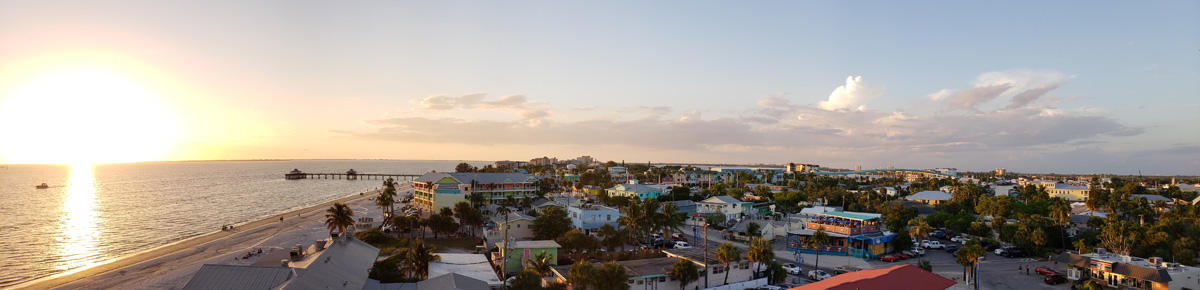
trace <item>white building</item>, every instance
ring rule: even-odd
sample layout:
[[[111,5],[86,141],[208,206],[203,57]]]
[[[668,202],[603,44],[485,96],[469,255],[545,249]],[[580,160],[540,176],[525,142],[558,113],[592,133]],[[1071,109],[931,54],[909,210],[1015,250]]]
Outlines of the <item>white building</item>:
[[[719,212],[725,215],[727,220],[731,220],[740,217],[748,208],[747,204],[728,195],[721,195],[708,198],[697,203],[697,213],[708,213]]]

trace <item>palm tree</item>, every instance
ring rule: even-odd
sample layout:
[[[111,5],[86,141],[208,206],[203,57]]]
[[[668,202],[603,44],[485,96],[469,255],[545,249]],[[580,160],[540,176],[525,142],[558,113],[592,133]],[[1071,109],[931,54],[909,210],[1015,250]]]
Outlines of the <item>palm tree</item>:
[[[968,241],[960,250],[955,253],[956,258],[956,262],[964,267],[964,279],[967,279],[966,272],[967,274],[967,269],[976,263],[978,258],[986,255],[983,249],[979,244],[974,241]],[[978,273],[972,273],[974,275]]]
[[[432,252],[436,249],[432,246],[426,245],[422,240],[418,240],[411,245],[407,253],[406,260],[412,270],[415,271],[417,278],[424,280],[428,278],[428,270],[430,262],[435,261],[440,261],[441,257]]]
[[[614,261],[610,261],[602,264],[596,271],[595,285],[597,290],[627,290],[631,288],[627,283],[629,276],[625,269],[627,269]]]
[[[814,263],[814,270],[819,266],[819,262],[820,252],[823,248],[824,245],[829,243],[830,237],[825,231],[823,227],[816,230],[812,235],[809,240],[812,243],[816,243],[816,259]]]
[[[1060,233],[1060,237],[1062,241],[1063,250],[1068,249],[1066,245],[1067,241],[1065,237],[1065,233],[1070,221],[1069,218],[1071,210],[1070,207],[1064,199],[1056,197],[1056,198],[1051,199],[1052,203],[1049,208],[1050,210],[1049,214],[1051,219],[1053,219],[1061,228]]]
[[[629,206],[625,207],[626,216],[618,219],[618,223],[631,233],[632,233],[635,238],[640,238],[644,236],[642,234],[647,226],[647,215],[643,210],[640,199],[631,199]]]
[[[697,281],[699,279],[698,268],[693,262],[685,259],[681,259],[673,265],[668,274],[679,282],[680,290],[684,290],[688,283]]]
[[[475,209],[471,204],[465,201],[461,201],[456,203],[453,209],[453,216],[459,219],[460,227],[459,231],[462,231],[462,227],[468,224],[468,220],[472,214]],[[474,232],[472,229],[472,233]]]
[[[615,227],[610,224],[604,224],[598,229],[597,234],[602,238],[601,242],[604,246],[609,252],[613,252],[621,243],[619,235],[619,231]]]
[[[678,233],[682,232],[681,227],[684,225],[686,218],[683,214],[677,212],[679,207],[673,203],[667,202],[663,202],[659,212],[656,215],[658,227],[662,229],[662,234],[664,241],[670,237],[670,233]]]
[[[391,177],[383,181],[384,190],[381,192],[381,196],[388,196],[387,200],[391,201],[387,206],[386,210],[389,216],[394,216],[394,210],[395,200],[397,193],[395,187],[397,184]]]
[[[725,276],[723,284],[727,284],[729,272],[729,266],[732,262],[741,261],[741,253],[739,249],[735,247],[731,242],[725,242],[720,245],[716,251],[716,259],[721,263],[725,264]]]
[[[378,207],[386,213],[390,207],[395,203],[394,198],[386,193],[386,191],[381,191],[378,197],[375,198],[375,203]],[[381,224],[381,227],[387,226],[391,222],[386,217]],[[390,213],[388,216],[391,217]]]
[[[524,261],[524,264],[527,270],[531,270],[536,273],[544,277],[550,275],[551,271],[551,265],[550,264],[552,256],[551,257],[547,251],[543,251],[536,254],[532,257]]]
[[[918,216],[914,219],[909,221],[909,235],[918,240],[918,248],[923,248],[923,244],[929,233],[931,229],[928,223],[923,216]]]
[[[772,248],[770,242],[762,238],[752,238],[750,241],[750,245],[747,252],[747,258],[751,261],[758,263],[756,267],[755,271],[759,271],[759,267],[774,260],[774,253]]]
[[[595,280],[596,270],[594,266],[589,262],[585,260],[580,260],[571,266],[568,272],[568,281],[573,289],[578,289],[582,290],[597,284]]]
[[[353,229],[354,224],[353,215],[354,215],[353,210],[344,203],[335,203],[326,212],[326,219],[324,223],[330,231],[331,236],[336,229],[340,236],[348,236],[348,229]]]

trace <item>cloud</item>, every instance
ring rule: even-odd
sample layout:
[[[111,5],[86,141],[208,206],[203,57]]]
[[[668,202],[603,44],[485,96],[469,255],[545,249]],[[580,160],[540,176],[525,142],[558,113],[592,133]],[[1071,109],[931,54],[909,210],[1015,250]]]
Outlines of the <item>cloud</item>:
[[[976,108],[981,104],[986,103],[996,98],[1002,93],[1012,88],[1012,84],[1002,83],[956,92],[948,97],[950,109],[955,109],[975,111],[980,111]]]
[[[445,111],[459,109],[472,109],[502,111],[511,112],[526,119],[535,119],[548,117],[554,113],[545,103],[528,101],[524,95],[518,94],[502,96],[493,100],[485,100],[486,93],[474,93],[455,97],[449,97],[445,95],[432,95],[420,100],[414,100],[414,102],[419,104],[423,109],[437,111]]]
[[[819,101],[819,107],[826,110],[856,110],[860,111],[865,110],[865,106],[866,102],[878,96],[882,95],[882,88],[876,88],[867,86],[862,80],[861,76],[856,77],[852,76],[846,79],[846,85],[837,87],[829,96],[827,101]]]

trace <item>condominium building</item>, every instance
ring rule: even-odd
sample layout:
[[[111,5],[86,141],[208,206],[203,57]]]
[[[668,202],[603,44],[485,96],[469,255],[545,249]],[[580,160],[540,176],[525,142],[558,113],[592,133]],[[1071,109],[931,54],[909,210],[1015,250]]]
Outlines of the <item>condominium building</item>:
[[[533,175],[517,173],[451,173],[431,172],[423,175],[414,181],[414,204],[427,211],[437,210],[443,207],[453,207],[455,203],[468,200],[467,195],[474,193],[482,194],[485,200],[484,204],[498,203],[510,196],[515,198],[534,197],[537,189],[535,184],[536,179]]]

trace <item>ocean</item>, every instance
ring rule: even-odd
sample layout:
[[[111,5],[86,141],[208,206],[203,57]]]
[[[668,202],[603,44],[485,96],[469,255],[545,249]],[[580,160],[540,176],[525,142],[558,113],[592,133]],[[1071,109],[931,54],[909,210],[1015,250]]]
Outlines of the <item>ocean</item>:
[[[83,268],[174,242],[218,231],[222,225],[243,223],[381,187],[382,180],[307,179],[303,180],[284,180],[284,174],[296,168],[304,172],[337,173],[353,169],[360,173],[422,174],[431,171],[452,171],[460,161],[301,160],[289,161],[156,162],[79,166],[57,165],[0,165],[0,232],[4,238],[0,253],[0,288]],[[51,186],[46,189],[34,188],[42,182]],[[467,162],[480,168],[488,162]]]

